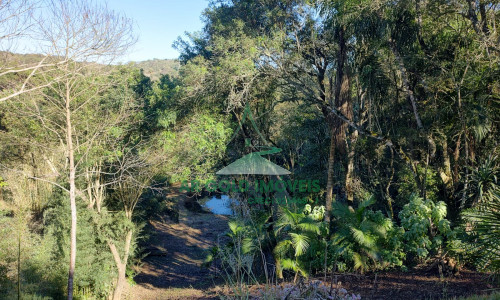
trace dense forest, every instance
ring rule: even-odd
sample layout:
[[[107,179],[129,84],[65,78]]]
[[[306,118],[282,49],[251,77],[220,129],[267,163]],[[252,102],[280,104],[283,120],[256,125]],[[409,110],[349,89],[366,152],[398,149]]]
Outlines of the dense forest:
[[[157,60],[125,64],[115,63],[137,40],[132,20],[94,1],[60,0],[48,1],[0,0],[0,268],[0,299],[402,299],[432,299],[479,294],[498,293],[500,265],[500,127],[500,2],[479,0],[213,0],[203,14],[204,28],[177,40],[173,46],[181,53],[178,60]],[[165,271],[189,260],[159,262],[162,256],[178,252],[178,239],[190,237],[180,231],[167,238],[158,231],[159,226],[176,229],[193,223],[202,219],[204,228],[190,228],[195,232],[202,232],[208,241],[199,254],[203,261],[199,268],[209,282],[191,294],[159,276],[152,276],[149,287],[166,287],[153,296],[133,290],[145,285],[144,263]],[[378,291],[376,282],[418,273],[439,288],[437,293],[404,294],[404,287]],[[231,214],[221,217],[200,204],[203,198],[223,196],[231,200]],[[474,279],[465,290],[452,286],[462,278]],[[27,54],[16,53],[16,45],[26,43],[34,49]],[[368,277],[370,287],[365,291],[351,282]],[[164,238],[164,250],[150,246]],[[199,270],[184,271],[186,278]],[[171,295],[165,288],[179,288]]]

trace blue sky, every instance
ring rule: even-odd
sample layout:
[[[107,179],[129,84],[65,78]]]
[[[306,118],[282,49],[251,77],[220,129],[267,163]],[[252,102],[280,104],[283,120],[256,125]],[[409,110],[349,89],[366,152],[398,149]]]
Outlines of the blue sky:
[[[184,35],[184,32],[192,32],[201,30],[203,25],[201,18],[202,11],[208,6],[208,0],[108,0],[107,3],[109,9],[122,13],[134,20],[138,41],[129,54],[121,59],[122,62],[133,61],[141,61],[156,58],[160,59],[171,58],[177,58],[179,54],[176,50],[172,48],[172,43],[180,36]]]

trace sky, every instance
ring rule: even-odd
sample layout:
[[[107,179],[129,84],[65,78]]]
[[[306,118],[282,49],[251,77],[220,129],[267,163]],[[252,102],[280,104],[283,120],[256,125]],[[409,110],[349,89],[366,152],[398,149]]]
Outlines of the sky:
[[[135,32],[138,37],[138,41],[128,54],[120,60],[122,62],[147,60],[156,58],[160,59],[173,58],[177,58],[179,53],[171,46],[178,36],[183,36],[185,32],[191,32],[200,31],[203,26],[201,15],[203,11],[208,5],[208,0],[107,0],[108,8],[117,12],[122,13],[133,20],[135,24]]]

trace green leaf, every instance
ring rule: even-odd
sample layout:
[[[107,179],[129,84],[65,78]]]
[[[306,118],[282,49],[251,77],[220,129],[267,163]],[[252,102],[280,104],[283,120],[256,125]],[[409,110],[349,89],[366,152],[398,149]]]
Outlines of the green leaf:
[[[299,256],[305,253],[309,247],[309,239],[306,235],[293,233],[290,233],[291,238],[292,236],[293,246],[295,250],[295,256]]]

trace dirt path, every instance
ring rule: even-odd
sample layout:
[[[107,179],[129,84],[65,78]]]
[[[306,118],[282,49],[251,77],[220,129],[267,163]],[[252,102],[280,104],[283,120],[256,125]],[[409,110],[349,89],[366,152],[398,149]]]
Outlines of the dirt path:
[[[210,270],[200,267],[205,257],[205,251],[214,246],[218,236],[227,229],[227,217],[208,213],[197,213],[187,210],[183,204],[185,196],[179,195],[179,224],[168,220],[161,222],[150,222],[156,233],[152,240],[152,248],[157,250],[149,251],[153,254],[144,259],[140,272],[134,279],[137,284],[130,287],[127,292],[127,299],[213,299],[214,295],[207,290],[214,285]]]

